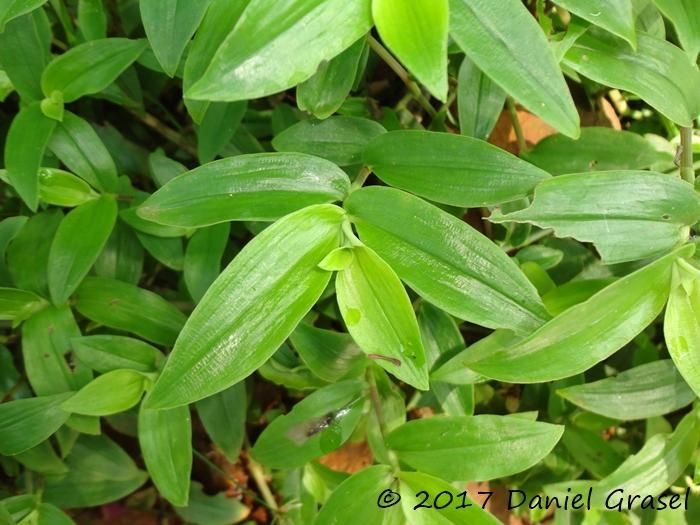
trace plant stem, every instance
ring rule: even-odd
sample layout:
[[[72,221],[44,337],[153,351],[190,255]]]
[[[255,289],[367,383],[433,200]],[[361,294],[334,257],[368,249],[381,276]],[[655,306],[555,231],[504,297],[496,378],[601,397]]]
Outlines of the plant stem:
[[[381,43],[369,35],[368,40],[370,47],[396,74],[407,87],[417,101],[430,117],[434,117],[437,113],[428,100],[421,91],[419,86],[411,79],[408,72]]]
[[[693,164],[693,127],[680,127],[681,150],[680,169],[681,178],[693,185],[695,181],[695,176]]]
[[[509,114],[513,127],[516,136],[518,147],[518,154],[523,153],[527,148],[526,141],[523,132],[521,124],[518,117],[517,112],[514,101],[511,97],[507,97],[506,101]]]
[[[351,185],[351,192],[362,187],[366,181],[371,172],[367,166],[363,166],[358,173],[353,181]]]
[[[152,115],[147,113],[142,115],[133,110],[129,109],[132,114],[141,120],[141,122],[161,135],[184,151],[196,158],[197,156],[197,150],[195,146],[184,140],[179,133],[162,122]]]
[[[267,505],[276,513],[279,509],[276,501],[267,483],[261,466],[248,454],[247,462],[248,464],[248,469],[260,492]]]

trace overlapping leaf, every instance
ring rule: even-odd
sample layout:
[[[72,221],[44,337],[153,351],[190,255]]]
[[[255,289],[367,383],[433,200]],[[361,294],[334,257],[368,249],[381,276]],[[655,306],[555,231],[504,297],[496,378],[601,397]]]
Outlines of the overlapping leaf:
[[[318,262],[340,243],[340,227],[344,214],[341,209],[332,205],[320,205],[307,208],[287,216],[265,230],[251,241],[228,266],[209,289],[190,317],[182,331],[159,379],[146,402],[151,408],[176,406],[198,400],[220,391],[247,377],[273,354],[317,300],[330,279],[330,273],[318,268]]]
[[[496,222],[528,222],[544,228],[553,228],[558,236],[571,236],[582,241],[594,242],[604,262],[612,263],[658,256],[668,252],[688,237],[688,227],[700,219],[700,197],[690,184],[668,175],[652,172],[630,171],[610,171],[564,175],[545,181],[536,186],[534,202],[528,208],[507,214],[493,213],[489,220]]]
[[[172,179],[142,204],[138,211],[141,217],[163,224],[191,227],[200,227],[232,220],[273,220],[291,212],[310,205],[336,201],[344,198],[349,190],[349,179],[345,173],[329,161],[308,155],[296,153],[264,153],[232,157],[212,162]]]
[[[345,204],[363,242],[377,252],[408,285],[434,304],[459,318],[494,328],[503,327],[526,333],[538,327],[549,317],[537,296],[535,289],[512,261],[489,240],[458,219],[418,198],[394,189],[382,187],[366,187],[351,194]]]

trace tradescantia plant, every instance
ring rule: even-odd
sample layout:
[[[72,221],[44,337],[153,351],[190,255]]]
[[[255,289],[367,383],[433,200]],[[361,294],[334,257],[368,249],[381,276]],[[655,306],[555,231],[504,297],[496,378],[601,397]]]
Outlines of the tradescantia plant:
[[[0,7],[0,135],[4,144],[0,212],[0,525],[88,523],[77,510],[109,504],[160,514],[161,521],[207,524],[251,523],[494,524],[509,510],[532,522],[697,524],[700,426],[700,260],[696,252],[700,196],[694,173],[694,123],[700,112],[700,6],[688,0],[352,0],[48,0],[5,0]],[[496,137],[510,119],[516,139],[511,152]],[[541,141],[531,140],[524,118],[551,131]],[[215,494],[223,479],[238,497]],[[354,459],[352,468],[338,468],[337,458]],[[587,504],[569,505],[579,493]]]

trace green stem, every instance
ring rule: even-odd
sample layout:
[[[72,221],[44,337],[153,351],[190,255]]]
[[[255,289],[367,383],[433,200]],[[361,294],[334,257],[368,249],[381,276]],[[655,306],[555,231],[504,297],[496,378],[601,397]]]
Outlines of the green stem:
[[[681,127],[680,130],[681,147],[680,170],[681,178],[692,185],[695,181],[695,176],[693,164],[693,127]]]
[[[351,192],[362,187],[372,171],[367,167],[363,166],[353,181],[351,185]]]
[[[524,152],[527,148],[526,142],[521,125],[518,117],[517,112],[514,101],[511,97],[507,97],[506,101],[509,114],[517,140],[519,154]]]
[[[381,43],[369,35],[368,40],[370,47],[396,74],[407,87],[414,97],[432,119],[437,113],[428,100],[421,91],[419,86],[411,79],[408,72]]]

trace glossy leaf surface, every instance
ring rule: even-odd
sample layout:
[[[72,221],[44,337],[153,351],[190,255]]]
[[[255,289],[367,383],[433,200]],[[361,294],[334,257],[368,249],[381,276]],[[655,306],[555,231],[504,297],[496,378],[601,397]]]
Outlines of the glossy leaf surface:
[[[548,46],[547,41],[537,23],[519,0],[506,0],[495,3],[488,0],[450,0],[450,34],[470,59],[502,88],[530,111],[566,135],[575,138],[579,132],[579,120],[575,107],[554,56]]]
[[[428,390],[428,368],[416,318],[409,298],[401,282],[389,265],[385,262],[372,250],[363,246],[357,246],[352,249],[353,258],[346,268],[338,272],[335,284],[338,304],[348,331],[363,351],[379,365],[401,380],[421,390]]]
[[[495,349],[486,347],[484,353],[476,350],[478,343],[470,348],[469,367],[485,376],[504,381],[522,383],[548,381],[568,377],[584,371],[606,358],[629,342],[649,324],[661,311],[668,297],[671,281],[671,270],[675,259],[692,251],[688,246],[658,260],[618,280],[586,301],[568,309],[523,340],[511,342]]]
[[[349,189],[349,179],[344,172],[328,161],[313,156],[296,153],[264,153],[238,156],[213,162],[176,177],[151,196],[139,209],[138,213],[142,217],[159,223],[187,227],[201,227],[232,220],[274,220],[288,213],[310,205],[343,200]]]
[[[687,237],[687,227],[700,219],[700,197],[688,183],[668,175],[652,172],[630,171],[610,171],[564,175],[542,182],[537,186],[533,203],[526,209],[506,214],[495,212],[490,217],[491,222],[527,222],[545,228],[553,228],[559,237],[571,236],[581,241],[593,242],[607,264],[657,256],[667,253]]]
[[[89,383],[73,396],[62,404],[61,408],[68,412],[92,416],[105,416],[125,411],[134,406],[139,402],[145,386],[144,377],[141,373],[126,369],[109,371]]]
[[[700,111],[700,72],[683,51],[667,42],[643,33],[637,34],[637,50],[633,50],[628,43],[607,32],[591,28],[577,40],[565,55],[564,64],[593,80],[615,88],[626,90],[639,96],[661,113],[679,125],[689,126]],[[675,82],[679,78],[683,78],[684,82]]]
[[[387,446],[396,453],[400,460],[423,472],[453,481],[462,480],[488,480],[513,474],[529,468],[549,453],[562,435],[563,427],[555,425],[504,416],[481,415],[477,416],[450,417],[440,416],[408,422],[394,430],[386,438]]]
[[[634,18],[633,4],[632,0],[618,0],[614,2],[609,2],[602,0],[556,0],[555,3],[577,15],[591,23],[600,27],[626,40],[632,47],[636,47],[635,21]]]
[[[330,279],[330,274],[316,267],[320,260],[340,243],[340,225],[344,214],[340,208],[330,205],[320,205],[304,209],[288,216],[266,229],[248,244],[214,282],[188,320],[158,381],[146,402],[152,407],[171,407],[198,400],[220,391],[247,377],[273,354],[317,300]],[[271,250],[277,248],[283,243],[286,249],[276,251],[271,259]]]
[[[627,420],[642,419],[666,414],[677,410],[691,403],[697,397],[685,382],[671,360],[659,360],[636,367],[620,373],[616,376],[585,384],[571,386],[557,391],[557,393],[569,401],[587,410],[615,419]]]
[[[391,185],[437,202],[464,207],[486,206],[521,198],[531,192],[537,183],[550,177],[546,172],[484,141],[452,134],[421,131],[402,131],[389,132],[374,139],[364,151],[363,160],[381,179]]]
[[[395,189],[379,187],[368,187],[354,192],[346,201],[345,206],[357,228],[363,242],[376,251],[408,285],[432,303],[459,318],[493,328],[502,327],[527,332],[542,324],[548,317],[531,284],[509,258],[490,241],[458,219],[418,198]]]
[[[290,4],[282,4],[269,0],[252,0],[231,32],[224,39],[203,75],[185,94],[189,98],[205,100],[225,100],[230,101],[257,98],[282,91],[307,79],[315,72],[321,62],[335,56],[355,42],[372,27],[369,0],[346,2],[342,0],[304,0]],[[343,24],[336,24],[336,20],[342,20]]]

